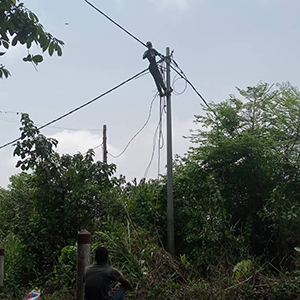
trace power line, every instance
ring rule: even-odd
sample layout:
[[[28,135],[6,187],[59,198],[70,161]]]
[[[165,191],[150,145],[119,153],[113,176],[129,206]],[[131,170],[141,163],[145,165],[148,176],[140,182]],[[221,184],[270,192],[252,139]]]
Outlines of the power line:
[[[87,131],[102,132],[102,129],[98,129],[80,128],[73,128],[65,127],[51,126],[47,126],[50,128],[65,130],[76,131],[82,131],[86,130]],[[20,123],[20,121],[13,119],[0,117],[0,120],[3,121],[18,124]],[[36,126],[41,126],[41,124],[36,123],[32,123]]]
[[[147,47],[145,43],[132,34],[127,30],[108,16],[102,11],[87,0],[84,0],[84,1],[104,16],[110,21],[121,29],[125,32],[130,36],[140,43],[144,46]],[[179,67],[180,72],[179,72],[170,64],[169,64],[172,69],[181,77],[186,80],[186,81],[192,88],[205,104],[209,109],[210,107],[204,98],[198,91],[195,87],[188,79],[178,65],[174,59],[172,59],[173,62],[178,69]]]
[[[139,39],[128,31],[126,29],[116,22],[111,18],[105,14],[105,13],[88,1],[86,0],[84,0],[84,1],[97,11],[104,16],[110,21],[121,29],[141,44],[146,47],[147,47],[146,44]]]
[[[162,121],[162,117],[163,111],[161,108],[160,111],[159,121],[154,134],[153,141],[152,151],[150,161],[146,169],[144,174],[144,178],[146,178],[147,177],[154,158],[154,155],[156,147],[156,140],[158,133],[162,129],[160,128]],[[159,138],[160,140],[160,136],[159,134]],[[160,146],[159,147],[160,149]]]
[[[164,110],[164,105],[166,104],[161,102],[163,101],[160,101],[160,131],[158,143],[159,147],[158,148],[158,165],[157,176],[157,180],[159,180],[160,172],[161,149],[163,149],[164,145],[164,139],[162,129],[162,118]],[[161,143],[162,140],[162,145]],[[162,105],[163,103],[163,107]]]
[[[0,120],[3,121],[13,123],[17,124],[16,123],[20,124],[18,123],[21,123],[17,120],[9,118],[0,117]]]
[[[102,129],[96,129],[80,128],[73,128],[65,127],[51,126],[47,126],[50,128],[65,130],[76,131],[82,131],[86,130],[87,131],[102,132]],[[35,125],[40,126],[42,125],[35,123],[34,123]]]
[[[84,1],[104,16],[110,21],[121,29],[141,44],[146,47],[147,47],[146,44],[139,39],[123,27],[108,16],[102,11],[87,0],[84,0]],[[188,83],[200,98],[205,104],[207,107],[211,109],[210,107],[204,98],[198,91],[195,87],[188,79],[175,61],[176,60],[172,59],[173,63],[180,69],[180,72],[178,72],[170,63],[170,67],[181,77]]]
[[[97,150],[95,149],[99,148],[103,146],[103,143],[102,143],[98,145],[92,148],[91,148],[82,155],[86,155],[89,151],[90,150]]]
[[[193,84],[189,81],[187,77],[182,70],[175,61],[173,58],[172,61],[176,67],[180,70],[180,72],[170,64],[170,67],[182,78],[190,85],[195,92],[205,104],[209,109],[211,109],[209,105],[202,95],[200,94]]]
[[[114,158],[118,158],[123,155],[129,146],[132,142],[142,131],[146,126],[148,123],[150,119],[153,105],[154,101],[156,98],[158,94],[159,93],[156,93],[150,104],[149,113],[146,121],[139,131],[132,137],[126,145],[122,152],[118,155],[112,155],[111,153],[107,152],[110,156]]]
[[[148,68],[147,68],[126,80],[116,86],[105,92],[93,99],[76,108],[65,114],[43,125],[38,128],[38,130],[40,130],[64,118],[85,107],[110,93],[115,90],[119,88],[127,83],[131,81],[145,72],[148,71]],[[18,138],[12,141],[1,146],[0,145],[0,149],[1,149],[14,143],[21,139],[21,137]]]
[[[0,113],[5,114],[18,114],[16,115],[23,113],[21,112],[7,111],[0,111]]]
[[[173,79],[172,85],[173,91],[173,92],[176,96],[180,96],[181,95],[186,91],[187,87],[187,85],[188,85],[186,80],[184,80],[185,85],[182,91],[180,92],[177,91],[175,87],[175,83],[178,81],[183,79],[182,77],[178,77],[178,74],[176,74]]]

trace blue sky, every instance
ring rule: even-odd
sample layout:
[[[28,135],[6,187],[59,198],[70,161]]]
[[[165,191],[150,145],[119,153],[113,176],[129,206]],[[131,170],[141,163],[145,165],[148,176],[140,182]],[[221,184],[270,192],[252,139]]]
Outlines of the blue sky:
[[[156,49],[164,53],[167,46],[174,50],[174,58],[207,101],[217,103],[228,98],[228,94],[237,94],[235,87],[245,88],[261,81],[271,83],[290,81],[294,85],[299,86],[300,52],[300,28],[299,24],[300,2],[296,0],[115,0],[106,1],[94,0],[90,1],[143,41],[151,40]],[[24,0],[25,5],[37,15],[47,31],[65,42],[62,57],[44,55],[44,62],[38,66],[38,73],[30,63],[21,62],[27,51],[19,46],[11,49],[1,60],[11,72],[12,76],[0,82],[0,111],[27,112],[36,124],[43,124],[54,119],[104,92],[147,67],[147,62],[141,59],[144,48],[81,0]],[[58,152],[72,154],[95,147],[102,142],[102,127],[105,123],[108,128],[108,151],[116,155],[123,149],[127,142],[141,127],[147,118],[150,103],[154,95],[155,85],[149,74],[132,82],[85,108],[53,125],[81,130],[65,130],[54,128],[45,128],[41,133],[57,138],[59,142]],[[143,177],[151,156],[154,132],[158,122],[158,101],[156,99],[149,124],[120,159],[108,159],[118,165],[118,173],[126,174],[127,180]],[[184,154],[189,146],[189,142],[181,136],[189,134],[189,129],[196,126],[192,123],[195,114],[202,114],[201,101],[189,87],[183,95],[172,98],[174,153]],[[19,115],[0,113],[0,145],[19,137]],[[0,150],[0,186],[7,186],[9,176],[18,172],[14,165],[16,160],[12,156],[13,146]],[[156,178],[158,161],[156,153],[148,178]],[[161,150],[161,172],[164,173],[166,147]],[[180,91],[185,84],[179,80],[174,87]],[[101,147],[96,150],[96,159],[102,160]],[[31,52],[39,53],[38,49]]]

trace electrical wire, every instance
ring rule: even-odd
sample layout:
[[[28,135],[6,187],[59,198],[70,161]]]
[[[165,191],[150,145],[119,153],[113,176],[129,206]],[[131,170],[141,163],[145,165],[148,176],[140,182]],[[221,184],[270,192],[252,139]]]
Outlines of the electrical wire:
[[[64,130],[77,131],[83,131],[87,130],[85,131],[98,132],[102,132],[102,129],[96,129],[80,128],[82,129],[78,128],[72,128],[64,127],[52,126],[48,126],[49,128],[58,129]],[[41,126],[40,124],[34,123],[35,125],[40,126]]]
[[[52,126],[47,126],[50,128],[66,130],[79,131],[88,130],[86,131],[91,131],[102,132],[102,129],[92,129],[84,128],[86,129],[64,127]],[[12,123],[20,123],[20,121],[14,119],[2,117],[0,117],[0,120],[5,121]],[[22,114],[22,112],[4,111],[0,111],[0,113],[6,114],[10,113],[11,114],[18,114],[16,115]],[[36,123],[32,123],[36,126],[41,126],[43,125]]]
[[[0,120],[3,121],[13,123],[17,124],[16,123],[20,124],[19,123],[19,121],[14,119],[8,118],[0,117]]]
[[[121,29],[141,44],[146,47],[147,47],[146,44],[139,39],[128,31],[126,29],[116,22],[111,18],[105,14],[105,13],[95,6],[90,2],[86,0],[84,0],[84,1],[97,11],[105,17],[110,21]]]
[[[136,78],[134,79],[138,79],[150,73],[150,72],[150,71],[143,74]]]
[[[16,115],[23,113],[21,112],[7,111],[0,111],[0,113],[5,114],[18,114]]]
[[[146,169],[144,174],[144,178],[146,178],[147,177],[151,167],[154,157],[156,146],[156,141],[157,135],[160,130],[162,122],[162,117],[163,111],[160,106],[160,112],[159,121],[154,134],[153,141],[152,151],[150,161]],[[160,149],[160,146],[159,147]]]
[[[148,71],[148,68],[142,71],[131,77],[114,87],[105,92],[91,100],[74,109],[67,113],[43,125],[38,128],[38,130],[40,130],[64,118],[83,108],[87,106],[117,89],[129,82],[131,81],[145,72]],[[22,138],[20,137],[16,139],[1,146],[0,145],[0,149],[4,148],[15,143],[16,142]]]
[[[212,110],[204,98],[198,91],[195,87],[188,79],[184,74],[182,70],[178,65],[174,59],[171,60],[174,64],[180,71],[180,72],[176,70],[177,69],[173,67],[171,63],[167,62],[172,69],[190,85],[195,92],[210,110]],[[84,0],[84,1],[104,16],[110,21],[121,29],[141,44],[146,47],[147,47],[146,44],[139,39],[123,27],[108,16],[102,11],[87,0]]]
[[[164,139],[162,129],[162,119],[164,108],[165,103],[163,103],[162,102],[162,97],[160,100],[160,127],[158,145],[158,165],[157,180],[159,180],[160,172],[160,167],[161,153],[162,148],[163,150],[164,144]],[[165,100],[163,101],[165,102]],[[162,144],[161,142],[162,140]]]
[[[153,139],[152,153],[151,154],[150,161],[146,168],[144,175],[144,179],[145,178],[147,177],[151,166],[154,158],[154,155],[156,147],[156,140],[159,127],[159,122],[158,124],[155,131]]]
[[[200,94],[193,84],[189,81],[187,77],[179,66],[175,61],[174,59],[171,59],[171,62],[181,71],[176,70],[176,68],[171,65],[173,64],[169,64],[172,69],[182,78],[190,85],[195,92],[205,104],[208,108],[212,111],[211,107],[209,105],[202,95]]]
[[[177,96],[179,96],[183,94],[187,89],[187,81],[185,80],[184,79],[185,85],[182,91],[180,92],[177,91],[175,87],[175,83],[179,80],[183,80],[183,78],[181,77],[177,77],[180,75],[176,74],[174,77],[172,84],[173,93]]]
[[[101,143],[101,144],[95,147],[91,148],[91,149],[95,150],[103,146],[103,143]]]
[[[139,131],[132,137],[126,145],[122,152],[120,154],[116,155],[114,155],[108,152],[109,155],[114,158],[118,158],[123,155],[129,146],[136,137],[141,133],[148,123],[150,119],[152,111],[153,104],[158,94],[159,93],[156,93],[150,104],[149,113],[146,121]]]
[[[187,78],[187,77],[179,66],[174,59],[171,60],[173,63],[180,71],[180,74],[170,63],[170,67],[181,77],[186,80],[186,81],[192,88],[205,104],[207,107],[212,113],[215,117],[218,121],[219,120],[221,124],[222,122],[222,121],[214,109],[209,105],[208,104],[201,94],[200,94],[194,86]],[[231,135],[231,133],[227,130],[229,135]]]
[[[95,150],[103,146],[103,143],[101,143],[101,144],[92,148],[91,148],[82,155],[86,155],[89,151],[90,150]]]
[[[186,80],[186,81],[192,88],[195,92],[210,110],[212,110],[204,98],[198,91],[195,87],[188,79],[178,65],[174,59],[172,59],[173,64],[174,63],[176,67],[180,69],[180,72],[178,71],[168,62],[167,63],[179,76]],[[102,11],[95,6],[93,4],[86,0],[84,0],[84,1],[96,10],[121,29],[141,44],[146,47],[147,47],[146,44],[136,37],[123,27],[108,16]]]
[[[84,128],[86,129],[74,128],[61,127],[55,126],[47,126],[50,128],[65,130],[76,131],[84,131],[84,130],[93,132],[102,132],[102,129],[92,129]],[[13,119],[0,117],[0,120],[3,121],[18,124],[20,123],[20,121]],[[32,123],[36,126],[41,126],[41,125],[37,123]]]

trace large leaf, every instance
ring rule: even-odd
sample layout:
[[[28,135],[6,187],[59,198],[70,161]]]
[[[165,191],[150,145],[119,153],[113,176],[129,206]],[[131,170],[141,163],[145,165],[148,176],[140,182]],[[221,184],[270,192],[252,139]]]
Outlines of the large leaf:
[[[36,64],[37,64],[43,61],[43,57],[40,55],[36,55],[32,57],[32,61]]]

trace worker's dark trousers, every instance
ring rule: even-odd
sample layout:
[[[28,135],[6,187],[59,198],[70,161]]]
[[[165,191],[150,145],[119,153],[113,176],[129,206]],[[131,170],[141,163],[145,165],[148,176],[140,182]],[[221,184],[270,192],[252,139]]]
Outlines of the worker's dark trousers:
[[[149,70],[153,77],[156,85],[159,92],[160,93],[164,92],[162,90],[166,91],[166,87],[163,81],[162,75],[161,74],[157,66],[158,65],[151,66],[150,64],[149,69]]]

